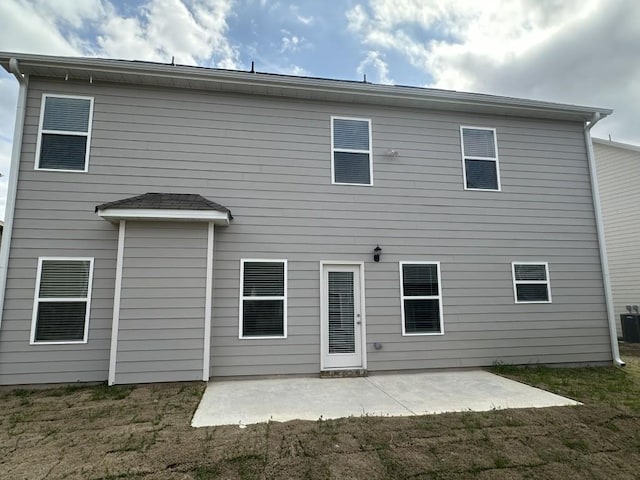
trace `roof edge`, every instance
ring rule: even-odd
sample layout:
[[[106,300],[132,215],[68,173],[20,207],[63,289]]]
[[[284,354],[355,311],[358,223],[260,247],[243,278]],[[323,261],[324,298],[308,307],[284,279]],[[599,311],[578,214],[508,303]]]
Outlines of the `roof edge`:
[[[79,57],[69,57],[0,52],[0,62],[7,70],[9,59],[17,58],[23,71],[28,74],[31,67],[63,68],[70,72],[83,72],[89,76],[91,72],[116,73],[127,76],[129,82],[136,83],[135,78],[140,76],[169,78],[210,82],[228,86],[233,85],[249,87],[261,92],[269,88],[279,88],[286,96],[299,97],[301,92],[321,91],[377,100],[393,98],[452,106],[470,106],[499,108],[507,113],[525,115],[529,113],[550,114],[561,112],[584,122],[597,113],[604,117],[614,113],[612,109],[558,103],[503,96],[406,86],[375,84],[355,81],[293,76],[233,70],[226,70],[203,67],[156,63],[151,62]]]
[[[636,145],[619,142],[593,137],[592,136],[592,141],[597,144],[615,147],[636,152],[640,152],[640,146]]]

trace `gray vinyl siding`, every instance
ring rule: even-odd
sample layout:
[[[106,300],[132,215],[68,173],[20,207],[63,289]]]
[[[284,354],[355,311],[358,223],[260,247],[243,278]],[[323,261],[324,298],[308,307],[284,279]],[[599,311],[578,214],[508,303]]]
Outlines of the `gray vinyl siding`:
[[[116,85],[45,81],[34,78],[30,84],[4,320],[0,334],[0,381],[13,384],[18,378],[30,381],[104,380],[107,374],[118,229],[93,214],[94,205],[148,192],[198,193],[231,209],[234,219],[229,227],[216,227],[211,358],[211,375],[316,374],[320,368],[319,262],[323,260],[365,261],[365,272],[368,369],[372,371],[486,365],[498,360],[515,363],[603,362],[611,359],[596,231],[582,127],[580,123],[347,104]],[[88,345],[43,348],[27,345],[38,255],[95,256],[95,275]],[[33,171],[40,99],[43,92],[95,96],[94,117],[88,174]],[[288,258],[288,338],[263,340],[238,338],[239,275],[241,258]],[[398,265],[398,261],[441,261],[445,335],[437,337],[405,337],[401,335]],[[373,186],[331,185],[330,115],[372,119]],[[502,192],[463,190],[459,125],[497,128]],[[553,303],[541,305],[514,304],[510,265],[512,261],[549,261]],[[381,263],[372,262],[372,250],[378,243],[383,249]],[[383,155],[388,149],[398,150],[398,158]],[[383,343],[383,350],[372,349],[373,342]]]
[[[127,221],[126,225],[115,383],[133,383],[202,380],[207,242],[207,223],[157,222],[143,222]]]
[[[627,312],[626,305],[640,305],[640,245],[639,241],[640,209],[640,190],[638,186],[640,179],[640,151],[634,151],[614,146],[594,142],[594,150],[597,166],[602,209],[614,305],[617,321],[618,335],[622,336],[619,315]]]

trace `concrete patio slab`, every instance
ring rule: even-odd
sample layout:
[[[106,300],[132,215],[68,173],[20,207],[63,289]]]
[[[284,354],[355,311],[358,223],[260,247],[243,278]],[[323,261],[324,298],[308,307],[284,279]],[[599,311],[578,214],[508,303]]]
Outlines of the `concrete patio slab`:
[[[579,405],[579,402],[480,370],[464,371],[379,375],[357,378],[293,378],[223,381],[210,382],[192,420],[192,426],[197,427],[235,424],[244,425],[272,421],[332,419],[353,416],[401,416],[462,411],[484,411],[496,409]]]

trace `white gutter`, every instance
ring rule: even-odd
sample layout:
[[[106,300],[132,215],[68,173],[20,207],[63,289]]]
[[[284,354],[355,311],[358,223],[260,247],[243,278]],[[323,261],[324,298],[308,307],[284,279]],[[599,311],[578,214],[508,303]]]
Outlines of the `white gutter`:
[[[46,69],[46,76],[54,75],[57,70],[63,76],[70,75],[76,79],[85,78],[109,80],[120,76],[135,84],[143,77],[159,80],[176,80],[209,82],[215,85],[216,90],[225,87],[235,91],[240,87],[248,88],[259,94],[274,94],[275,88],[287,97],[305,98],[311,93],[330,93],[341,96],[343,101],[348,98],[385,100],[400,99],[413,103],[417,107],[424,102],[429,102],[429,108],[448,105],[457,105],[465,110],[472,106],[482,109],[494,107],[503,109],[505,114],[509,113],[526,116],[534,113],[544,114],[544,118],[557,119],[559,114],[567,114],[577,121],[585,121],[596,111],[606,116],[613,112],[607,109],[492,95],[405,86],[383,85],[354,81],[335,80],[309,77],[299,77],[266,73],[226,70],[180,65],[93,58],[48,56],[19,53],[24,70],[36,68]],[[0,60],[18,54],[0,52]]]
[[[608,320],[610,338],[613,362],[618,366],[625,366],[625,362],[621,359],[619,351],[617,333],[615,313],[613,302],[606,244],[603,220],[601,210],[601,206],[598,182],[597,177],[597,171],[590,132],[592,127],[602,118],[600,113],[595,113],[592,120],[584,125],[584,129],[586,146],[590,172],[592,193],[595,215],[603,279]]]
[[[26,109],[26,101],[28,85],[28,76],[25,76],[20,72],[18,62],[15,58],[11,58],[9,64],[9,70],[17,78],[19,85],[19,91],[14,131],[11,161],[9,175],[8,187],[5,214],[4,227],[0,249],[0,328],[2,323],[9,256],[11,242],[18,177],[22,143],[24,121]]]

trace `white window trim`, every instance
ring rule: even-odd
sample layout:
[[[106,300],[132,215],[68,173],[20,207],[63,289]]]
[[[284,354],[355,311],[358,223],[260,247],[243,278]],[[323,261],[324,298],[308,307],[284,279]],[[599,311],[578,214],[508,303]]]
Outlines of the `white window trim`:
[[[400,285],[401,316],[402,324],[402,336],[433,336],[444,335],[444,323],[442,299],[441,269],[439,261],[399,261]],[[439,301],[440,331],[436,332],[410,333],[406,333],[405,320],[405,313],[404,300],[406,299],[421,300],[432,300],[436,299]],[[404,296],[403,273],[403,265],[437,265],[438,291],[438,296]]]
[[[515,304],[521,304],[552,303],[551,284],[550,279],[548,262],[538,261],[515,261],[511,263],[514,298]],[[547,284],[548,300],[546,301],[519,301],[516,286],[519,284]],[[516,280],[515,269],[515,265],[545,265],[546,281],[536,280]]]
[[[35,288],[30,340],[30,345],[55,345],[78,344],[86,344],[88,340],[89,320],[90,316],[94,261],[94,257],[39,257],[38,260],[37,274]],[[84,334],[82,340],[68,341],[36,341],[35,337],[37,321],[38,306],[40,301],[39,293],[43,261],[57,261],[88,261],[90,269],[89,274],[86,297],[68,297],[46,298],[41,300],[49,302],[61,302],[82,301],[86,301],[86,308],[84,326]]]
[[[37,141],[34,166],[34,170],[56,172],[81,173],[87,173],[89,164],[89,156],[92,131],[94,104],[94,97],[68,95],[60,94],[44,93],[42,96]],[[40,168],[40,159],[42,136],[44,134],[72,135],[79,136],[86,136],[87,140],[86,145],[84,170],[62,169]],[[45,104],[48,97],[57,98],[67,98],[89,100],[90,106],[88,124],[88,131],[86,132],[51,130],[43,130]]]
[[[499,161],[499,157],[497,141],[497,133],[496,128],[480,127],[475,126],[461,125],[460,128],[460,137],[462,158],[463,180],[464,190],[474,191],[495,192],[501,192],[501,179]],[[489,189],[471,188],[467,186],[466,169],[465,159],[474,160],[478,160],[493,161],[496,166],[497,183],[498,189]],[[488,157],[466,156],[464,149],[464,143],[463,130],[465,129],[469,129],[491,131],[493,132],[494,146],[496,154],[495,158]]]
[[[288,334],[287,329],[288,281],[288,263],[287,259],[241,259],[240,270],[239,325],[239,339],[249,340],[272,339],[286,339]],[[243,304],[245,299],[252,300],[283,300],[283,336],[243,336]],[[259,296],[261,297],[250,296],[244,297],[244,264],[254,262],[283,263],[284,269],[284,296]]]
[[[371,119],[365,118],[338,116],[331,116],[331,123],[330,127],[331,133],[331,183],[337,185],[369,186],[374,186],[373,173],[373,150],[372,127]],[[365,153],[369,155],[369,163],[370,183],[366,184],[360,183],[351,183],[335,182],[335,169],[334,164],[335,156],[335,152],[354,153]],[[364,121],[368,123],[369,146],[368,150],[345,149],[335,148],[334,146],[334,120],[343,120]]]

